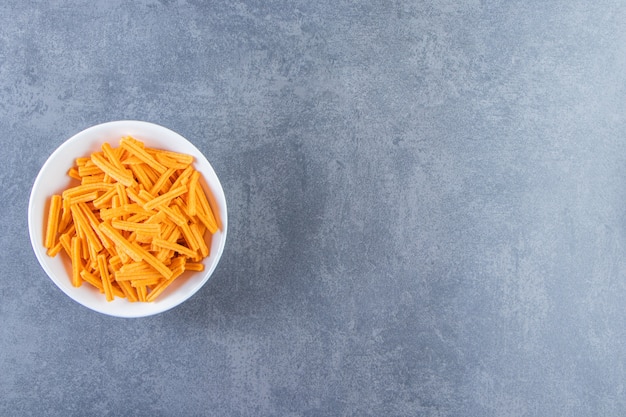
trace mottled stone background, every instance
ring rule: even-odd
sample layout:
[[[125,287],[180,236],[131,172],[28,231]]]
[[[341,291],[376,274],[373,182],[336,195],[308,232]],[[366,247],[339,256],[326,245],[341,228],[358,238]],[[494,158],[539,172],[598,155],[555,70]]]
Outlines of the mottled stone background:
[[[1,1],[0,5],[0,245],[0,416],[626,416],[626,3],[620,1],[279,1]],[[50,153],[67,138],[92,124],[121,119],[137,119],[160,123],[186,136],[206,154],[222,181],[229,203],[230,231],[223,258],[210,282],[186,304],[159,316],[132,320],[111,318],[87,310],[61,293],[39,267],[28,240],[26,212],[29,192],[37,172]]]

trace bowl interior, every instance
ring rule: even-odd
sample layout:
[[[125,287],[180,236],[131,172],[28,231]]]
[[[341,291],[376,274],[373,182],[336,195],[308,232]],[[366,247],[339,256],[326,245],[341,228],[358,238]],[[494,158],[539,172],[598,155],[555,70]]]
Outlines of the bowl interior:
[[[41,169],[35,181],[31,192],[28,211],[28,220],[31,243],[37,258],[46,273],[63,292],[82,305],[100,313],[121,317],[140,317],[160,313],[176,306],[189,298],[203,286],[216,268],[224,248],[227,231],[227,211],[224,193],[218,178],[208,160],[194,145],[178,134],[164,127],[151,123],[136,121],[117,121],[94,126],[74,135],[53,152]],[[72,183],[66,172],[74,165],[76,157],[87,156],[100,149],[103,143],[108,142],[114,147],[118,146],[120,138],[128,134],[144,142],[146,146],[194,155],[194,168],[202,174],[202,184],[218,221],[220,228],[217,233],[209,237],[210,255],[202,261],[206,268],[201,272],[188,271],[178,278],[152,303],[129,302],[125,299],[116,298],[113,302],[107,302],[103,294],[88,284],[84,284],[77,288],[71,285],[71,265],[65,254],[60,254],[53,258],[48,256],[43,245],[44,228],[50,197],[54,194],[59,194]]]

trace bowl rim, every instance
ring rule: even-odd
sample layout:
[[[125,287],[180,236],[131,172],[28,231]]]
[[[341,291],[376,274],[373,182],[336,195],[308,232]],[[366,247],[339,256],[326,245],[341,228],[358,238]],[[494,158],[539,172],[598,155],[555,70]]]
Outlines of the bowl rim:
[[[116,120],[93,125],[82,130],[62,142],[48,157],[41,167],[31,187],[27,211],[29,235],[32,248],[40,265],[50,280],[67,296],[82,306],[99,313],[115,317],[128,318],[137,318],[150,316],[162,313],[182,304],[198,292],[212,276],[219,263],[225,247],[228,226],[227,203],[225,194],[220,181],[211,164],[203,153],[190,141],[178,133],[164,126],[155,123],[137,120]],[[85,137],[91,143],[101,144],[108,140],[113,141],[127,133],[120,133],[118,138],[109,138],[96,139],[89,136],[101,131],[116,129],[149,132],[157,132],[180,141],[187,147],[194,151],[194,165],[202,164],[201,177],[205,187],[209,188],[219,207],[219,218],[221,225],[220,238],[215,252],[212,247],[211,253],[203,262],[211,262],[202,274],[202,278],[184,295],[168,301],[158,300],[152,303],[131,303],[126,300],[117,299],[104,305],[109,306],[113,303],[122,301],[129,305],[138,305],[142,308],[121,309],[101,308],[77,297],[65,283],[65,287],[49,264],[53,258],[48,256],[41,240],[42,230],[35,230],[35,216],[46,216],[46,207],[47,200],[53,193],[46,195],[44,204],[40,209],[35,203],[47,170],[62,153],[68,151],[75,142]],[[211,182],[210,188],[208,183],[207,174],[210,178]],[[82,155],[73,155],[73,159]],[[176,152],[176,147],[170,149]]]

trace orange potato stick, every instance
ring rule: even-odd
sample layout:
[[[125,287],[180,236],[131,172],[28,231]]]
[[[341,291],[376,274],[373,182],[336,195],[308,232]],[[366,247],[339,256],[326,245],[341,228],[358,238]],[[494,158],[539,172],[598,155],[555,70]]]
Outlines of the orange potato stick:
[[[209,254],[209,250],[207,246],[203,236],[200,232],[199,228],[197,224],[192,224],[189,226],[199,246],[199,251],[202,258],[207,257]]]
[[[89,176],[102,174],[104,173],[102,169],[98,166],[96,165],[83,165],[78,167],[78,174],[81,178]]]
[[[181,254],[186,255],[191,258],[197,257],[197,253],[190,249],[182,245],[176,243],[170,242],[166,240],[156,238],[152,240],[152,244],[158,247],[167,249],[172,250]]]
[[[138,262],[143,259],[143,254],[137,251],[138,246],[132,244],[107,222],[102,222],[99,226],[100,230],[109,238],[114,242],[116,246],[129,256],[135,261]]]
[[[68,197],[69,203],[70,205],[74,204],[87,202],[95,200],[98,196],[98,192],[97,191],[93,191],[91,192],[79,195],[73,196]]]
[[[194,271],[195,271],[199,272],[204,270],[204,264],[200,263],[188,262],[185,265],[185,270]]]
[[[81,287],[82,281],[80,274],[83,268],[80,253],[81,239],[78,237],[73,237],[71,240],[71,252],[72,274],[72,285],[75,287]]]
[[[156,160],[164,166],[168,168],[183,169],[185,169],[189,164],[184,163],[176,160],[162,153],[155,153],[154,156]]]
[[[126,192],[126,188],[120,183],[116,183],[115,188],[120,201],[121,205],[129,204],[128,197]]]
[[[62,201],[62,212],[58,230],[60,233],[64,233],[66,229],[72,220],[70,209],[69,199],[64,198]]]
[[[195,237],[188,224],[184,223],[184,224],[180,225],[180,228],[183,236],[189,247],[194,251],[195,251],[199,250],[200,246],[201,245],[197,242]]]
[[[112,198],[117,192],[116,188],[113,187],[107,191],[99,197],[93,201],[94,206],[97,208],[102,208],[106,206],[108,204],[110,204]]]
[[[138,286],[136,288],[138,299],[141,302],[146,302],[147,300],[147,291],[146,286]]]
[[[174,188],[187,183],[191,174],[192,174],[194,170],[192,166],[191,165],[181,172],[181,173],[176,179],[172,185],[171,187]]]
[[[135,243],[131,243],[131,244],[137,252],[141,254],[143,260],[151,266],[160,273],[166,278],[170,278],[172,276],[172,272],[164,263],[159,260],[145,249],[141,247]]]
[[[118,254],[123,263],[125,264],[131,261],[131,259],[130,257],[125,251],[121,250],[122,251],[118,251]]]
[[[152,286],[158,284],[162,279],[161,275],[157,277],[153,278],[145,278],[133,280],[130,281],[131,285],[131,286],[135,287],[144,286]]]
[[[120,170],[104,159],[105,158],[97,153],[93,153],[91,157],[92,161],[105,173],[114,179],[126,186],[134,186],[136,183],[133,177],[131,172],[126,169]]]
[[[139,232],[150,235],[158,235],[160,231],[160,224],[142,223],[135,223],[127,221],[118,221],[114,220],[111,224],[115,229],[121,230]]]
[[[160,284],[153,288],[148,297],[146,301],[152,302],[179,276],[184,272],[184,266],[182,266],[176,270],[171,279],[166,280],[162,280]]]
[[[197,200],[199,204],[197,208],[197,215],[199,219],[203,222],[210,232],[212,234],[216,233],[218,229],[217,222],[213,212],[209,204],[206,196],[202,188],[198,182],[195,187],[195,192]]]
[[[150,194],[154,195],[158,195],[166,183],[174,173],[176,169],[172,168],[168,168],[154,183],[153,187],[149,190]]]
[[[190,191],[188,195],[188,211],[190,216],[195,216],[197,212],[197,201],[196,186],[198,185],[198,181],[200,174],[198,171],[194,171],[190,178],[188,187]]]
[[[145,164],[139,164],[135,165],[130,165],[131,170],[137,180],[138,184],[142,185],[148,189],[152,187],[153,183],[148,175],[144,169]]]
[[[122,282],[118,282],[119,285],[129,302],[136,302],[138,301],[137,294],[134,288],[133,289],[129,282],[125,281],[120,281]]]
[[[119,170],[122,171],[125,169],[122,164],[115,152],[108,142],[106,142],[102,144],[101,148],[104,154],[112,165]]]
[[[119,285],[120,284],[112,280],[111,285],[111,289],[114,296],[114,297],[125,298],[126,296],[124,292]]]
[[[93,274],[86,270],[82,270],[80,274],[80,275],[82,279],[98,289],[101,293],[104,293],[104,290],[101,279]]]
[[[81,184],[86,184],[101,183],[105,181],[105,174],[101,174],[99,175],[93,175],[85,176],[81,178]]]
[[[59,240],[63,248],[67,255],[71,257],[71,239],[70,234],[67,233],[60,236]]]
[[[115,274],[115,279],[119,282],[125,281],[129,281],[143,279],[155,279],[159,280],[163,278],[162,274],[150,268],[150,271],[133,271],[127,272],[119,270]]]
[[[111,283],[109,272],[107,267],[106,258],[104,254],[100,254],[97,258],[98,268],[100,275],[101,280],[105,295],[107,301],[113,301],[114,298]]]
[[[47,251],[47,255],[51,257],[55,257],[62,249],[63,247],[61,242],[59,240],[53,247],[48,249]]]
[[[79,225],[81,230],[84,234],[89,244],[93,245],[96,252],[100,252],[103,248],[101,241],[95,233],[94,229],[90,225],[86,215],[81,209],[79,205],[71,205],[70,207],[74,220],[75,224]]]
[[[72,178],[80,181],[82,178],[79,173],[77,168],[75,167],[73,167],[68,170],[67,174]]]
[[[49,249],[55,245],[56,241],[56,236],[58,231],[60,210],[61,210],[62,199],[60,195],[54,195],[51,197],[44,240],[44,247]]]
[[[128,222],[131,222],[138,223],[147,221],[150,218],[146,215],[137,213],[137,214],[130,215],[127,219]]]
[[[142,160],[135,156],[132,155],[122,160],[122,164],[125,165],[132,165],[145,164]]]
[[[104,248],[108,248],[113,244],[107,236],[103,234],[99,227],[100,222],[96,216],[89,208],[86,203],[77,204],[84,214],[90,226],[93,230],[99,239],[101,243]]]
[[[113,255],[115,256],[110,256],[108,261],[110,266],[112,267],[114,271],[119,271],[123,264],[119,255]]]
[[[181,226],[187,223],[187,220],[180,214],[175,211],[171,208],[164,205],[160,205],[159,209],[166,214],[169,219],[173,221],[176,225]]]
[[[179,186],[178,188],[172,189],[165,193],[147,202],[143,205],[144,209],[149,210],[170,202],[173,199],[187,192],[187,187],[183,186]],[[139,196],[142,196],[141,191]]]
[[[166,171],[166,167],[165,167],[157,161],[142,147],[135,140],[131,140],[127,137],[123,137],[120,142],[120,146],[131,154],[132,154],[154,169],[160,174]]]
[[[156,171],[151,167],[146,164],[142,164],[141,166],[146,175],[149,179],[152,184],[154,184],[159,178],[161,174]]]
[[[192,155],[179,153],[171,151],[157,149],[151,148],[146,148],[146,151],[156,156],[161,155],[165,156],[186,165],[190,165],[194,161],[194,157]]]
[[[90,162],[90,158],[88,157],[79,157],[75,159],[76,166],[82,166]]]
[[[98,191],[105,192],[109,190],[114,187],[112,184],[101,182],[103,183],[97,183],[81,185],[76,186],[68,189],[63,192],[62,195],[63,198],[75,197],[79,195],[89,193],[94,191]]]
[[[132,188],[127,188],[126,191],[129,198],[129,199],[142,206],[148,201],[146,199],[139,196],[138,191]]]
[[[124,264],[120,269],[120,271],[125,272],[149,271],[153,271],[153,269],[144,261],[139,261],[141,262],[136,262],[128,263]]]

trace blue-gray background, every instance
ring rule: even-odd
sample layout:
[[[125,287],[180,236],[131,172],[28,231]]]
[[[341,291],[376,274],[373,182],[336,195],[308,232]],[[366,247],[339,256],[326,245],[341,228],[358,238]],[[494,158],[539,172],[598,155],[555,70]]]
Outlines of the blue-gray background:
[[[42,2],[11,0],[0,3],[0,183],[0,416],[81,416],[626,416],[626,4],[620,1],[243,1],[174,1]],[[43,273],[29,245],[26,212],[31,183],[49,154],[67,138],[90,125],[118,119],[137,119],[160,123],[186,136],[206,154],[221,179],[229,202],[230,231],[224,256],[211,281],[187,303],[161,315],[137,320],[115,319],[89,311],[63,295]]]

